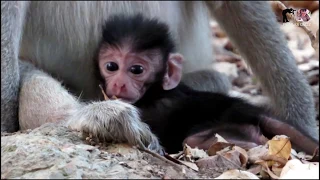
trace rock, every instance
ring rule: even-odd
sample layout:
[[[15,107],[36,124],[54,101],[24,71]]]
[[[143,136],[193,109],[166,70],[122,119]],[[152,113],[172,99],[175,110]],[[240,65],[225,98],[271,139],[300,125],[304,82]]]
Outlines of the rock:
[[[237,170],[233,169],[235,170],[230,170],[223,173],[223,174],[216,178],[214,179],[260,179],[257,176],[251,173],[246,171]]]
[[[76,179],[87,178],[91,179],[104,178],[119,178],[124,179],[131,178],[138,179],[147,178],[158,179],[163,178],[166,173],[171,178],[200,178],[197,174],[186,167],[185,174],[176,168],[169,165],[165,162],[149,154],[145,153],[126,145],[118,144],[110,145],[106,147],[101,147],[88,145],[82,140],[82,136],[80,132],[72,131],[63,126],[51,123],[48,123],[30,132],[21,132],[10,134],[2,134],[1,139],[1,178],[9,179],[10,178],[45,179],[43,178],[62,179],[74,178]]]

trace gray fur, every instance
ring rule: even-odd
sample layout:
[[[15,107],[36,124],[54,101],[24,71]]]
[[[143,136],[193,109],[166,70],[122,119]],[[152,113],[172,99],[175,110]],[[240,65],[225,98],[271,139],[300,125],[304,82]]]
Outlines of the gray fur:
[[[81,94],[81,100],[96,100],[102,96],[93,72],[93,54],[101,37],[101,25],[112,13],[123,12],[130,13],[141,12],[150,17],[156,17],[169,24],[172,33],[177,43],[177,50],[185,56],[184,73],[204,69],[210,65],[212,61],[211,33],[209,28],[207,7],[212,10],[213,14],[234,42],[264,86],[263,87],[269,94],[279,115],[289,122],[301,128],[306,127],[306,132],[315,136],[315,118],[311,91],[305,79],[295,66],[294,59],[279,28],[271,10],[266,2],[200,2],[166,1],[162,2],[150,1],[139,2],[135,1],[87,1],[83,2],[75,1],[32,1],[29,6],[24,2],[2,2],[1,7],[1,104],[1,131],[15,131],[17,127],[17,99],[19,78],[18,65],[18,49],[20,58],[31,62],[42,71],[27,65],[21,68],[22,73],[20,85],[19,116],[20,126],[24,128],[33,128],[47,122],[55,121],[66,122],[72,126],[78,126],[77,129],[90,132],[108,139],[113,138],[120,141],[148,144],[159,149],[158,142],[146,125],[139,120],[137,109],[130,105],[117,101],[90,103],[83,104],[66,90],[56,79],[62,80],[77,97]],[[18,43],[23,29],[23,35],[20,49]],[[24,7],[29,8],[25,17]],[[109,134],[104,131],[105,128],[111,130]],[[21,27],[25,19],[25,28]],[[251,14],[258,14],[254,18]],[[17,3],[19,8],[14,7]]]
[[[18,57],[20,39],[22,26],[24,21],[25,11],[28,6],[28,3],[21,1],[17,2],[11,1],[1,1],[1,132],[5,131],[9,132],[13,132],[18,130],[18,123],[17,119],[18,107],[18,98],[19,80]]]
[[[214,70],[201,70],[199,71],[192,72],[190,73],[186,73],[182,79],[182,82],[190,87],[195,90],[209,92],[217,92],[227,94],[231,88],[231,83],[226,75]]]

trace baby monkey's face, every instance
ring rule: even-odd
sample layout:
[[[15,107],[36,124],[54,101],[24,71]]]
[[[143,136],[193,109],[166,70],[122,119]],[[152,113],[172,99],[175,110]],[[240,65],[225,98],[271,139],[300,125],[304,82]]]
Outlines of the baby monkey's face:
[[[161,56],[160,51],[155,50],[151,50],[137,53],[130,50],[132,49],[127,46],[122,48],[117,47],[117,48],[102,46],[99,53],[99,67],[100,73],[104,80],[105,86],[105,91],[108,97],[116,96],[119,99],[128,103],[132,104],[138,101],[145,93],[147,89],[145,84],[148,84],[154,82],[156,73],[160,71],[159,67],[161,67]]]

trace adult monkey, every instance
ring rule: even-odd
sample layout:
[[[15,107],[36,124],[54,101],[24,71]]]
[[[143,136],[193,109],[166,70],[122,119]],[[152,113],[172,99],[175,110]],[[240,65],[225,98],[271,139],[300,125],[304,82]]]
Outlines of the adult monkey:
[[[20,103],[27,103],[30,109],[19,109],[20,125],[24,128],[34,128],[46,122],[55,121],[71,118],[76,123],[76,119],[85,118],[87,125],[72,123],[74,127],[82,130],[91,127],[91,131],[98,126],[90,127],[98,117],[98,122],[113,119],[127,121],[138,117],[134,107],[118,101],[96,103],[85,105],[81,104],[50,76],[36,69],[25,61],[18,63],[19,58],[31,62],[41,69],[62,80],[77,95],[81,94],[84,100],[93,100],[98,98],[99,90],[93,74],[93,61],[91,60],[101,35],[99,26],[113,13],[130,13],[140,12],[150,17],[156,17],[168,23],[177,43],[177,49],[185,56],[186,62],[183,71],[188,72],[202,69],[211,63],[212,56],[210,30],[208,24],[208,9],[227,33],[255,73],[273,102],[275,112],[279,115],[279,119],[283,119],[300,130],[312,136],[317,136],[314,107],[310,88],[302,74],[298,71],[292,54],[286,45],[285,39],[267,2],[154,2],[100,2],[25,2],[1,1],[1,131],[14,131],[18,130],[17,112],[19,85],[19,79],[21,84]],[[157,145],[155,138],[149,130],[137,121],[133,121],[139,124],[136,133],[137,137],[124,137],[133,144],[141,138],[144,144],[152,142]],[[32,95],[24,93],[29,88],[37,87]],[[103,117],[96,116],[96,111],[105,112]]]

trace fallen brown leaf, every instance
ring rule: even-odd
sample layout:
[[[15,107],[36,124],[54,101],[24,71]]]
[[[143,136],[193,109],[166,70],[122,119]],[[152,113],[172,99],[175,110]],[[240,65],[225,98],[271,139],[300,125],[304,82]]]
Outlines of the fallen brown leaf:
[[[185,159],[190,162],[192,161],[192,158],[191,147],[186,144],[185,143],[184,148],[183,150]]]
[[[215,134],[216,139],[217,137],[217,142],[223,142],[228,143],[228,141],[226,141],[223,137],[218,134]]]
[[[278,136],[274,136],[272,139],[268,141],[269,149],[268,154],[271,155],[275,155],[279,157],[281,157],[287,160],[290,156],[291,152],[291,143],[288,137],[284,135],[276,135]]]
[[[221,151],[222,150],[228,151],[232,149],[234,145],[234,144],[222,142],[217,142],[213,144],[212,144],[209,148],[207,152],[209,156],[213,156],[217,154],[217,152]]]
[[[274,179],[279,179],[283,166],[285,165],[290,157],[291,153],[291,144],[288,137],[283,135],[277,135],[267,142],[267,144],[263,146],[260,146],[253,148],[248,151],[249,161],[253,162],[262,166],[262,171],[261,175],[264,176],[268,176],[267,175]]]
[[[271,167],[271,171],[278,177],[280,177],[280,175],[282,171],[283,168],[282,167],[278,167],[274,165]]]
[[[270,167],[271,166],[276,163],[283,166],[284,165],[287,163],[287,159],[285,159],[285,158],[274,155],[266,155],[261,157],[260,156],[261,160],[268,162],[269,165],[270,163]]]
[[[180,157],[185,153],[182,151],[178,152],[180,153],[174,154],[170,154],[169,156],[175,159],[180,159]]]
[[[199,171],[203,172],[212,171],[224,172],[231,169],[237,169],[241,168],[241,163],[238,157],[239,155],[240,154],[234,156],[235,158],[228,157],[230,158],[220,155],[211,156],[206,158],[201,159],[195,162],[198,167],[199,167]],[[233,161],[234,159],[236,161]],[[231,160],[232,158],[233,160]]]
[[[243,167],[244,166],[247,164],[248,160],[248,155],[246,151],[242,148],[237,146],[233,146],[233,150],[237,151],[241,154],[239,154],[240,161]]]
[[[183,149],[185,159],[186,161],[193,162],[196,160],[203,158],[208,157],[208,155],[203,149],[193,148],[192,148],[186,144],[184,146],[184,151]]]
[[[259,160],[254,163],[258,164],[262,166],[262,173],[263,171],[267,174],[259,173],[265,177],[263,178],[268,178],[264,176],[267,175],[273,178],[274,179],[279,179],[279,177],[271,171],[269,167],[270,167],[270,166],[267,161],[261,160]]]
[[[231,150],[233,148],[234,144],[232,144],[226,141],[223,137],[218,134],[216,134],[215,137],[216,139],[212,144],[207,151],[207,153],[209,156],[213,156],[217,154],[217,152],[222,150],[227,151]]]
[[[252,148],[248,151],[247,150],[248,158],[249,162],[253,164],[254,163],[259,160],[263,156],[268,155],[268,149],[267,145],[262,145]]]

